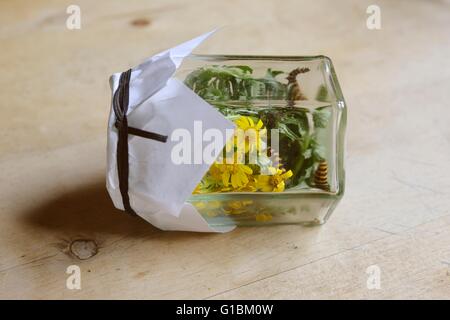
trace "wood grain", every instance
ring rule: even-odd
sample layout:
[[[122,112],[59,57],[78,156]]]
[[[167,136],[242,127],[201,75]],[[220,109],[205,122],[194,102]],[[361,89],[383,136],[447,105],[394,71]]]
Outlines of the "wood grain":
[[[382,29],[370,31],[366,27],[366,9],[373,1],[283,1],[282,5],[276,1],[137,1],[77,1],[82,10],[82,29],[70,31],[65,27],[66,9],[72,1],[4,1],[0,3],[0,39],[2,43],[0,86],[2,116],[0,120],[0,169],[2,173],[0,192],[0,298],[70,299],[129,298],[192,298],[196,299],[239,298],[332,298],[380,299],[385,298],[450,298],[450,156],[449,55],[450,3],[446,1],[377,1],[382,13]],[[328,223],[322,227],[308,228],[293,226],[244,228],[222,235],[159,231],[142,220],[130,217],[114,209],[106,192],[104,179],[106,127],[110,98],[108,78],[113,72],[124,70],[152,54],[218,26],[227,26],[196,51],[203,53],[327,55],[333,59],[349,108],[347,139],[347,188],[345,197]],[[82,239],[94,240],[98,252],[83,260],[71,253],[71,242]],[[77,264],[81,269],[81,290],[66,289],[66,267]],[[377,265],[381,272],[381,289],[367,289],[367,267]],[[89,256],[90,244],[81,246],[81,257]]]

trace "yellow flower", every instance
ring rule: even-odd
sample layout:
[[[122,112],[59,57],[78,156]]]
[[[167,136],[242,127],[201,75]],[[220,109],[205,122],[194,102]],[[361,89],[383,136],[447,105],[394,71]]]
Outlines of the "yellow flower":
[[[257,185],[256,183],[257,188],[264,192],[280,192],[284,191],[285,187],[285,180],[289,179],[293,174],[291,170],[287,171],[287,172],[283,169],[278,169],[270,166],[269,170],[272,175],[261,175],[257,177]]]
[[[226,151],[230,151],[232,147],[236,147],[238,151],[247,153],[250,151],[260,151],[263,145],[262,136],[266,136],[266,129],[262,127],[264,126],[263,123],[259,118],[256,124],[252,117],[246,116],[242,116],[234,121],[237,126],[237,130],[233,139],[229,141],[226,147]]]
[[[242,191],[256,191],[256,180],[252,175],[253,171],[249,166],[242,164],[222,164],[214,163],[193,192],[193,194],[217,192]]]
[[[207,188],[213,188],[220,187],[222,183],[222,174],[220,169],[220,165],[216,163],[214,163],[210,168],[206,176],[203,180],[203,181]]]
[[[248,175],[249,182],[243,187],[239,189],[239,191],[244,192],[255,192],[257,190],[256,185],[256,180],[255,176],[251,175],[249,177]]]
[[[212,192],[219,191],[222,186],[222,173],[220,170],[220,165],[216,163],[215,163],[213,164],[212,164],[208,171],[197,186],[194,191],[193,194],[204,193],[208,193]]]
[[[250,117],[248,116],[240,116],[236,121],[235,119],[235,123],[238,127],[239,128],[245,130],[250,129],[254,129],[259,130],[263,127],[263,123],[259,118],[258,121],[255,126],[255,124],[254,120]]]
[[[249,181],[249,179],[247,175],[251,175],[253,172],[251,168],[246,165],[242,164],[220,164],[218,166],[221,173],[222,183],[225,188],[231,184],[232,188],[237,189],[241,188],[246,186]]]

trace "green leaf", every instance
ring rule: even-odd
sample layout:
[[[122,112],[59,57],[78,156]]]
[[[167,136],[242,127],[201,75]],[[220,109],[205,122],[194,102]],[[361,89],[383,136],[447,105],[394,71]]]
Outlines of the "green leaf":
[[[242,70],[247,73],[252,73],[253,71],[253,69],[251,67],[243,65],[237,65],[239,66],[235,66],[233,67],[238,68]]]
[[[268,69],[264,78],[255,78],[252,76],[253,70],[251,67],[242,65],[232,66],[228,66],[210,65],[193,71],[185,78],[185,84],[203,98],[214,100],[227,99],[240,100],[245,99],[249,100],[255,97],[266,97],[270,96],[271,99],[285,99],[286,93],[286,85],[276,80],[275,77],[284,72],[275,70]],[[212,91],[208,89],[213,86],[220,91]]]
[[[331,112],[327,110],[322,110],[318,109],[313,112],[313,120],[315,127],[321,128],[325,128],[327,125],[331,115]]]
[[[326,102],[328,101],[328,90],[326,86],[322,84],[321,86],[320,84],[318,91],[316,95],[316,99],[317,101]]]
[[[307,159],[311,157],[312,155],[312,150],[310,149],[306,149],[303,153],[304,158]]]

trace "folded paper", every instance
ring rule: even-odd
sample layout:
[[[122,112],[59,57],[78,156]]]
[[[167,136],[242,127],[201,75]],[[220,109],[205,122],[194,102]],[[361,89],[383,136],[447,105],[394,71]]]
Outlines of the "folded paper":
[[[172,134],[177,131],[188,132],[193,138],[196,134],[196,125],[201,124],[203,132],[209,129],[219,130],[223,138],[214,142],[220,151],[226,143],[227,132],[234,129],[234,124],[226,118],[181,82],[172,77],[186,56],[212,33],[211,32],[155,55],[130,71],[129,84],[128,109],[126,113],[128,126],[168,137],[166,143],[128,134],[128,193],[130,206],[137,214],[160,229],[206,232],[227,232],[235,227],[215,228],[209,225],[193,206],[186,202],[201,179],[210,167],[210,163],[206,161],[182,163],[173,160],[173,152],[179,142]],[[124,210],[124,206],[119,184],[117,156],[118,130],[116,126],[116,116],[112,108],[109,119],[108,128],[107,157],[107,188],[115,207]],[[118,88],[121,72],[111,76],[110,81],[113,97]],[[203,141],[196,141],[195,148]]]

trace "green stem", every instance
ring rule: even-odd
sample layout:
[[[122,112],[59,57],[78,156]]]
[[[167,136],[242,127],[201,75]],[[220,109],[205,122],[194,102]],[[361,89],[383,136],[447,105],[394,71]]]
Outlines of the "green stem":
[[[292,171],[293,171],[294,182],[296,185],[299,181],[301,177],[299,175],[303,166],[305,159],[304,155],[302,153],[299,158]],[[300,140],[296,142],[298,143],[300,148],[300,152],[304,153],[303,152],[308,149],[310,141],[310,136],[308,135],[303,144]]]

